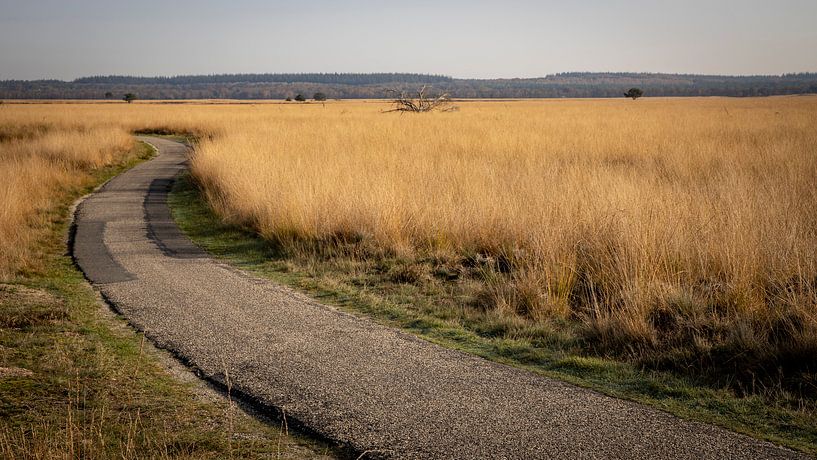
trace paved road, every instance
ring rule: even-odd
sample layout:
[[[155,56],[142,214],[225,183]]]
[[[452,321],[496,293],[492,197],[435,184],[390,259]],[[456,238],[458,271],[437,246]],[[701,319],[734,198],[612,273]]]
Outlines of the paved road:
[[[188,240],[173,223],[166,204],[167,191],[175,176],[185,168],[186,148],[169,140],[149,139],[161,152],[158,157],[122,174],[85,200],[77,210],[73,255],[90,281],[134,326],[142,330],[161,347],[168,348],[208,378],[222,383],[227,369],[234,389],[273,411],[283,410],[288,418],[355,451],[400,458],[788,458],[798,456],[791,451],[707,425],[685,421],[656,410],[430,344],[415,337],[332,309],[289,289],[251,276],[211,259]]]

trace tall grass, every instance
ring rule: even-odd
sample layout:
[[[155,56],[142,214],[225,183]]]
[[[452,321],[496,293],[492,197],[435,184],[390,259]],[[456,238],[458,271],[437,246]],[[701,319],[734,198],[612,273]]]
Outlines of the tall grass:
[[[38,270],[42,265],[39,243],[45,234],[50,219],[64,196],[91,183],[90,172],[123,160],[133,145],[132,132],[143,128],[171,132],[193,131],[203,136],[221,133],[217,125],[224,115],[213,116],[208,110],[197,110],[197,106],[187,107],[173,106],[169,107],[137,105],[129,108],[123,104],[3,104],[0,108],[0,281],[19,274]]]
[[[5,279],[20,271],[36,269],[39,264],[36,244],[48,229],[49,212],[58,205],[67,190],[83,186],[89,179],[87,172],[121,159],[131,148],[133,141],[126,131],[120,128],[90,128],[68,124],[28,120],[8,116],[13,112],[4,108],[0,112],[0,279]]]
[[[364,104],[275,113],[225,124],[228,135],[201,143],[193,162],[193,172],[217,211],[229,221],[248,226],[292,253],[317,252],[368,258],[393,257],[488,267],[479,276],[483,289],[481,308],[538,322],[568,321],[579,325],[581,338],[598,353],[628,356],[656,366],[689,367],[720,373],[782,376],[800,382],[817,371],[817,104],[815,98],[715,99],[468,103],[459,112],[390,117]]]
[[[150,151],[142,146],[134,146],[130,131],[145,126],[160,129],[147,120],[169,121],[167,128],[180,112],[169,111],[159,118],[148,111],[125,111],[112,105],[104,110],[98,104],[66,105],[29,105],[1,104],[0,109],[0,402],[0,458],[6,459],[261,458],[277,450],[278,458],[317,458],[320,447],[269,426],[238,410],[232,401],[222,404],[218,397],[172,378],[154,350],[145,351],[137,335],[100,311],[99,300],[66,256],[62,244],[70,202],[89,187]]]
[[[472,309],[537,324],[563,326],[593,353],[621,356],[659,367],[690,368],[721,375],[774,375],[793,382],[817,381],[817,102],[814,96],[758,99],[681,99],[464,102],[458,112],[415,115],[382,114],[383,104],[366,102],[301,105],[5,105],[0,109],[0,149],[3,207],[0,271],[25,265],[27,230],[52,187],[70,186],[74,172],[108,161],[100,154],[127,148],[127,131],[191,132],[201,137],[191,167],[209,202],[224,220],[249,227],[293,255],[401,261],[449,268],[481,290]],[[405,281],[422,283],[428,273],[413,273]]]

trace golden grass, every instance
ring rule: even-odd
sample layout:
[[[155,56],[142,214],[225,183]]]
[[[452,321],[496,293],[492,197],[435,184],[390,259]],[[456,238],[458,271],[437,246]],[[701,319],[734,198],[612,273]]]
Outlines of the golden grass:
[[[174,379],[156,351],[114,318],[100,313],[99,300],[65,254],[63,241],[70,202],[88,188],[150,152],[145,146],[134,146],[125,112],[100,111],[98,105],[25,105],[1,104],[0,109],[0,280],[10,279],[11,283],[0,282],[0,400],[3,406],[0,421],[0,458],[17,459],[98,458],[259,458],[277,451],[277,458],[317,458],[325,448],[292,436],[239,410],[231,400],[223,402],[210,391]]]
[[[66,190],[82,186],[89,181],[88,171],[110,164],[130,150],[133,140],[124,129],[89,128],[82,125],[60,124],[44,121],[38,116],[25,119],[18,118],[15,112],[4,108],[0,114],[0,279],[5,279],[20,271],[35,269],[40,265],[35,247],[39,239],[48,231],[47,220]]]
[[[485,308],[537,322],[568,319],[578,323],[589,346],[603,353],[623,354],[679,366],[711,359],[716,367],[721,353],[734,363],[763,367],[750,372],[814,372],[817,337],[817,98],[773,98],[769,99],[691,99],[466,103],[459,112],[416,116],[384,115],[371,106],[356,104],[274,110],[224,124],[228,135],[200,143],[192,169],[218,213],[229,221],[248,226],[293,252],[353,247],[354,257],[453,261],[472,266],[475,260],[497,275],[483,276]]]
[[[44,116],[49,129],[37,138],[43,145],[78,144],[108,132],[98,152],[118,151],[128,144],[123,132],[140,129],[194,133],[201,136],[192,170],[214,209],[228,222],[248,226],[291,253],[399,259],[478,268],[482,303],[475,307],[536,323],[566,321],[579,326],[581,338],[596,352],[640,357],[658,365],[706,360],[717,367],[719,355],[746,356],[775,372],[778,367],[814,373],[817,332],[817,97],[781,97],[760,99],[680,99],[463,102],[459,112],[416,115],[381,114],[384,105],[368,101],[302,105],[4,105],[0,110],[0,126],[35,126]],[[21,230],[38,205],[41,185],[68,182],[72,171],[104,163],[89,151],[34,147],[30,138],[2,142],[3,213],[14,216],[0,224],[6,272],[26,253]],[[25,177],[11,188],[7,177]],[[83,134],[71,139],[66,133],[80,128]]]

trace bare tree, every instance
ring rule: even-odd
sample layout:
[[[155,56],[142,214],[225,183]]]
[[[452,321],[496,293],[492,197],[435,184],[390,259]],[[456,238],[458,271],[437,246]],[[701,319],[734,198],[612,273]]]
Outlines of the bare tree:
[[[434,110],[447,111],[452,111],[457,110],[457,107],[451,105],[451,100],[448,94],[444,93],[436,96],[427,95],[428,85],[423,85],[419,91],[416,98],[411,96],[406,91],[390,90],[389,93],[394,95],[392,102],[396,105],[393,109],[384,111],[385,113],[392,112],[410,112],[414,113],[429,112]]]

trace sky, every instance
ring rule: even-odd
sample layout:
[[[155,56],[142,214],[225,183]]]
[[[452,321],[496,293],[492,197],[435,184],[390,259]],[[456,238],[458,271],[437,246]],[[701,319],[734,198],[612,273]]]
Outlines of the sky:
[[[235,73],[343,72],[412,72],[442,74],[462,78],[533,77],[568,71],[625,71],[746,75],[817,71],[817,0],[631,0],[543,1],[515,0],[493,1],[472,0],[352,1],[171,0],[0,0],[0,79],[69,79],[93,75],[164,75]]]

